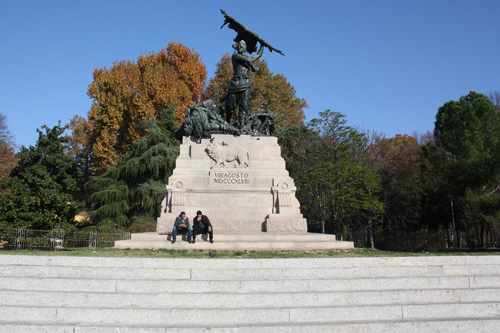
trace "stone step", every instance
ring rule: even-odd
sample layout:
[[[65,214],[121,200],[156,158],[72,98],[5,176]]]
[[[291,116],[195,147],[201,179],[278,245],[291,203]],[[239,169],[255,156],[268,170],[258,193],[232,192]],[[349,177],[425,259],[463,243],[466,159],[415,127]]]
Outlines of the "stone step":
[[[238,241],[249,242],[256,241],[254,242],[265,241],[296,241],[300,242],[303,241],[307,242],[312,241],[327,241],[329,242],[336,241],[336,236],[331,234],[309,233],[281,233],[259,232],[218,232],[214,231],[214,238],[218,241]],[[139,240],[158,241],[171,240],[171,235],[162,235],[155,232],[147,232],[143,233],[137,233],[131,234],[131,240]],[[204,241],[208,241],[208,234],[203,235],[197,235],[197,240],[199,239]],[[179,240],[181,235],[180,234],[178,238]]]
[[[342,249],[350,249],[354,248],[353,242],[329,241],[309,241],[311,242],[284,241],[216,241],[212,243],[205,241],[198,241],[194,244],[178,240],[174,245],[169,241],[151,241],[147,240],[141,241],[125,240],[115,241],[115,248],[124,249],[171,249],[180,250],[193,249],[216,250],[236,250],[259,251],[279,251],[290,250],[294,251],[315,250]]]
[[[60,251],[61,255],[56,256],[0,255],[0,265],[31,266],[43,266],[47,267],[58,266],[70,267],[74,266],[93,267],[104,267],[113,268],[117,267],[134,268],[181,268],[192,267],[209,269],[216,268],[220,269],[263,268],[325,268],[330,267],[353,268],[378,267],[412,267],[435,266],[453,266],[500,265],[500,256],[425,256],[403,257],[386,257],[322,258],[290,258],[268,259],[233,259],[229,258],[213,259],[179,258],[139,258],[117,257],[88,257],[66,256]]]
[[[345,306],[359,306],[405,304],[433,304],[492,302],[500,302],[500,289],[455,289],[403,290],[367,291],[278,292],[271,291],[258,293],[244,291],[229,293],[209,291],[201,293],[194,289],[191,293],[175,291],[171,292],[141,293],[72,291],[38,291],[26,290],[22,292],[10,290],[0,290],[0,306],[17,306],[24,305],[78,307],[84,305],[90,305],[96,309],[101,308],[113,307],[119,304],[122,307],[176,309],[187,309],[191,308],[202,309],[263,308],[274,308],[278,303],[280,307],[327,307],[333,304],[341,304]]]
[[[0,277],[0,284],[3,290],[24,291],[59,291],[72,292],[76,291],[99,292],[148,293],[162,293],[166,292],[191,293],[195,290],[199,292],[230,293],[237,293],[243,291],[252,293],[275,292],[320,292],[343,291],[365,291],[406,290],[421,290],[444,289],[449,290],[471,288],[497,288],[500,284],[500,276],[448,277],[425,277],[421,278],[403,277],[389,278],[335,279],[334,281],[326,279],[258,280],[229,281],[225,280],[213,281],[146,279],[127,280],[118,279],[70,278],[59,278],[21,277]]]
[[[24,265],[20,266],[12,265],[2,265],[0,268],[0,276],[7,277],[9,276],[14,277],[18,276],[33,277],[71,278],[104,279],[155,279],[178,280],[190,280],[190,270],[187,266],[185,269],[167,268],[142,268],[106,267],[54,266],[50,267],[44,266],[34,266]]]
[[[176,240],[176,244],[170,244],[172,239],[171,235],[162,235],[153,232],[132,234],[130,240],[115,241],[115,248],[154,249],[195,249],[228,250],[297,250],[350,249],[354,248],[353,242],[337,241],[335,235],[312,233],[279,233],[257,232],[220,232],[214,231],[214,237],[215,243],[208,242],[208,235],[198,235],[196,244],[188,244],[186,235],[179,235]]]
[[[392,277],[405,277],[409,276],[416,277],[455,276],[472,276],[476,275],[485,276],[493,276],[500,275],[500,265],[457,265],[455,266],[389,267],[341,268],[337,267],[317,268],[310,268],[306,269],[298,268],[274,269],[270,268],[262,269],[235,269],[229,271],[225,269],[209,269],[211,270],[192,268],[190,274],[190,279],[195,280],[255,280],[264,278],[268,280],[318,279],[357,278]]]
[[[394,305],[344,306],[306,307],[293,307],[210,309],[200,309],[195,306],[188,309],[142,308],[121,306],[96,308],[90,305],[74,307],[56,306],[0,306],[0,318],[14,318],[24,320],[24,323],[49,322],[64,324],[79,322],[91,323],[95,325],[117,325],[115,324],[138,326],[160,325],[171,326],[187,326],[192,323],[202,323],[206,327],[221,325],[237,326],[242,325],[271,324],[275,325],[286,324],[327,323],[338,322],[345,323],[350,322],[391,321],[433,319],[447,319],[452,318],[459,319],[500,318],[500,302],[476,302],[471,303],[410,304]]]
[[[321,323],[301,324],[257,325],[219,326],[208,327],[194,324],[189,327],[182,326],[174,327],[170,325],[150,326],[152,325],[137,327],[114,325],[105,325],[97,326],[87,323],[80,322],[62,325],[48,323],[36,324],[0,322],[0,333],[24,332],[37,333],[55,332],[60,333],[110,333],[114,332],[141,333],[164,333],[173,331],[183,333],[213,332],[264,333],[287,332],[291,333],[316,332],[353,332],[362,333],[385,332],[497,332],[500,324],[500,318],[487,317],[478,319],[452,319],[417,321],[380,321],[345,323]]]
[[[124,279],[122,280],[144,279],[213,281],[218,280],[237,280],[241,281],[250,280],[262,280],[329,279],[401,277],[472,276],[500,276],[500,265],[476,265],[428,266],[374,267],[367,267],[363,268],[353,267],[298,268],[252,268],[248,269],[242,268],[228,270],[227,268],[217,269],[209,269],[186,266],[182,268],[156,268],[98,267],[58,266],[0,265],[0,276],[7,277],[23,276],[65,278]],[[218,262],[214,260],[214,265]]]

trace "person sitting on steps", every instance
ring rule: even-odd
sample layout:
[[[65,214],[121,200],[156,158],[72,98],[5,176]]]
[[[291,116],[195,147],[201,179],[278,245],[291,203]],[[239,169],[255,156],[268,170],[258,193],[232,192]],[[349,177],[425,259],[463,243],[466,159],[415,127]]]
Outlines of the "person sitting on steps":
[[[186,216],[185,212],[181,212],[179,216],[176,218],[172,232],[172,243],[173,245],[176,241],[176,235],[179,234],[188,234],[188,243],[191,244],[195,242],[191,240],[192,236],[192,231],[189,223],[189,219]]]
[[[193,220],[193,243],[197,242],[196,241],[196,235],[199,234],[209,234],[209,237],[210,243],[214,243],[213,238],[213,229],[211,223],[209,219],[205,214],[204,216],[200,210],[197,211],[197,215]]]

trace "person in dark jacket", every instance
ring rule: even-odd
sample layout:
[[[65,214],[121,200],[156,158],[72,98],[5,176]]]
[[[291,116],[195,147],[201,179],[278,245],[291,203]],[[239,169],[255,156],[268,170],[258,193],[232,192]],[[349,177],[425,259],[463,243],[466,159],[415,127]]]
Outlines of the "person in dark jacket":
[[[195,243],[197,234],[209,234],[209,237],[210,243],[214,243],[213,236],[213,229],[211,223],[209,219],[206,215],[203,215],[201,211],[197,211],[197,215],[193,220],[193,243]]]
[[[173,245],[176,241],[176,235],[179,234],[188,234],[188,243],[195,243],[191,241],[192,235],[192,231],[189,223],[189,219],[186,216],[185,212],[181,212],[179,216],[176,218],[172,232],[172,243]]]

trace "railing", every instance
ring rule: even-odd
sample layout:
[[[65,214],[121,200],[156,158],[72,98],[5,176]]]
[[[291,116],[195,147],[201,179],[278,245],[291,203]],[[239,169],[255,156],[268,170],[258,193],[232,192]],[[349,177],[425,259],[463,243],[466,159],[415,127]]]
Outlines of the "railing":
[[[96,231],[91,231],[87,232],[81,231],[66,231],[61,229],[47,230],[32,230],[20,227],[18,228],[0,228],[0,249],[5,250],[44,250],[42,251],[59,250],[65,248],[79,248],[83,247],[96,248],[113,247],[116,240],[125,240],[130,239],[130,233],[100,233]]]

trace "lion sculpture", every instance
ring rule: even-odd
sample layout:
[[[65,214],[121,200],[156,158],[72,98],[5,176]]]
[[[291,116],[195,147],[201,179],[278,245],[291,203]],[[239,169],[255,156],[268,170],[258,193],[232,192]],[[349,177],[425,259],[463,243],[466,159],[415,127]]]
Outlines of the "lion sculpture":
[[[239,147],[228,147],[228,144],[224,142],[220,143],[215,143],[213,137],[205,150],[208,156],[215,161],[215,165],[211,168],[224,168],[228,163],[232,164],[234,168],[245,168],[249,167],[249,153],[246,149]]]

